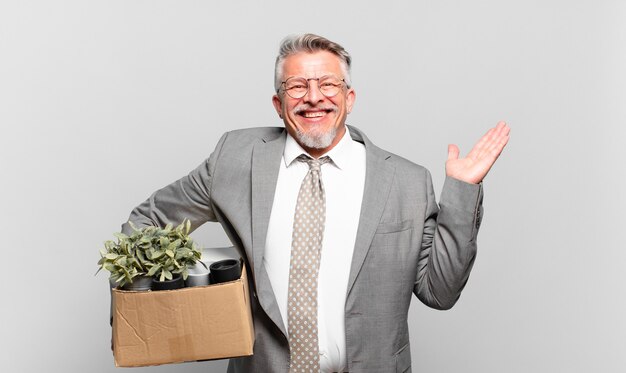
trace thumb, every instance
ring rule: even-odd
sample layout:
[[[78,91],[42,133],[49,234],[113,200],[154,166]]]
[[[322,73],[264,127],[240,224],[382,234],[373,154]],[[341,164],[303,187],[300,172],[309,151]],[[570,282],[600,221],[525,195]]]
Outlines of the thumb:
[[[454,144],[449,144],[448,147],[448,160],[454,160],[458,159],[459,153],[460,152],[458,146]]]

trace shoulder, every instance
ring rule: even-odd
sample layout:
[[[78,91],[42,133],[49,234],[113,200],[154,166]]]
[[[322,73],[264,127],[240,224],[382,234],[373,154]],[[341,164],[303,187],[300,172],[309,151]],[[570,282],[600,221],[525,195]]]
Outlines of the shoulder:
[[[349,126],[350,133],[354,141],[363,143],[365,147],[368,157],[384,160],[384,163],[395,168],[397,174],[404,175],[408,175],[416,177],[423,177],[429,175],[429,171],[423,166],[396,154],[381,148],[374,144],[362,131],[355,127]]]
[[[266,142],[274,140],[283,135],[285,131],[284,127],[251,127],[253,128],[237,129],[224,133],[218,144],[218,148],[236,148],[240,151],[244,151],[248,147],[252,148],[256,144],[260,142]]]
[[[252,127],[250,128],[238,129],[230,131],[225,133],[223,137],[227,137],[230,141],[234,140],[255,142],[258,141],[269,141],[278,137],[285,131],[284,127]]]

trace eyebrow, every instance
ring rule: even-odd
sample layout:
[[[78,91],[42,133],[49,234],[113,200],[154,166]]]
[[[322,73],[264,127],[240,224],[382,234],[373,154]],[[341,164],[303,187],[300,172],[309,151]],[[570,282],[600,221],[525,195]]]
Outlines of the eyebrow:
[[[303,76],[290,76],[284,80],[284,82],[290,79],[295,78],[301,78],[307,80],[320,80],[326,78],[332,77],[341,80],[341,79],[334,74],[327,74],[323,75],[318,78],[306,78]]]

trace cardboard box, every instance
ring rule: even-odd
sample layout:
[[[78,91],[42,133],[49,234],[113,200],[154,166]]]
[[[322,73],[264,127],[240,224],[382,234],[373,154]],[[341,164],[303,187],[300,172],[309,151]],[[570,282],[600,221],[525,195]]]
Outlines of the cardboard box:
[[[226,283],[168,291],[156,291],[138,292],[113,289],[114,304],[113,323],[113,339],[115,364],[119,367],[134,367],[201,360],[216,359],[253,355],[254,334],[246,272],[243,268],[241,279]]]

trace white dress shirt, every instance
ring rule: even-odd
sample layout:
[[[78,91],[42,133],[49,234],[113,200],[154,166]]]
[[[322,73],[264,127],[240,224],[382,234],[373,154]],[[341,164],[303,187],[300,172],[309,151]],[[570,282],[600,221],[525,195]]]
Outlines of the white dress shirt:
[[[338,144],[326,154],[332,161],[321,166],[321,178],[325,189],[326,201],[326,218],[322,246],[318,283],[318,329],[321,372],[341,372],[347,369],[344,313],[348,280],[359,220],[365,180],[366,156],[364,145],[352,140],[346,126],[346,131]],[[280,310],[284,325],[288,328],[288,317],[287,313],[289,272],[294,214],[300,186],[308,171],[308,164],[294,160],[300,155],[308,153],[288,134],[279,173],[269,223],[265,249],[264,263]]]

